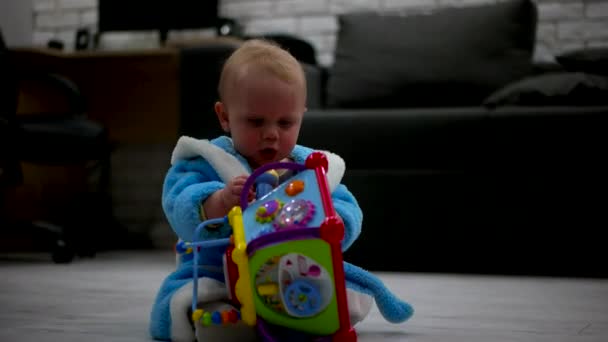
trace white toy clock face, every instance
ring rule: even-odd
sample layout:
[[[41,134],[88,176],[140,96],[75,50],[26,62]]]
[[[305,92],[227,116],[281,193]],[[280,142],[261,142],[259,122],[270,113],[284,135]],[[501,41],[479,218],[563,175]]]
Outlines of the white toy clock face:
[[[327,307],[333,296],[333,284],[329,274],[324,268],[309,257],[296,253],[289,253],[278,257],[270,258],[258,271],[256,275],[256,285],[258,294],[267,306],[293,317],[310,317],[317,314]]]

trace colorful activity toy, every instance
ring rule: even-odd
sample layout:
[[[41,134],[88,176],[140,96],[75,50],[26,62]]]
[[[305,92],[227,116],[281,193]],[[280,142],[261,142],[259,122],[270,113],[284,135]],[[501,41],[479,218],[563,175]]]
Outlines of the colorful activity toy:
[[[209,225],[227,222],[233,230],[231,238],[203,241],[197,240],[177,247],[181,250],[194,253],[193,271],[194,275],[192,318],[203,326],[236,323],[240,321],[256,328],[260,336],[267,341],[277,341],[276,331],[281,330],[293,335],[310,336],[318,340],[345,341],[356,341],[357,337],[349,318],[341,243],[344,236],[344,224],[334,210],[326,176],[328,164],[325,154],[315,151],[307,159],[304,165],[293,163],[272,163],[255,170],[246,182],[241,197],[240,206],[235,206],[226,217],[204,221],[196,229],[195,236],[199,237],[202,229]],[[198,253],[205,253],[205,248],[227,245],[224,261],[224,272],[231,301],[241,311],[205,312],[197,308]],[[286,170],[293,175],[280,184],[277,170]],[[249,204],[248,197],[250,189],[255,185],[256,199]]]

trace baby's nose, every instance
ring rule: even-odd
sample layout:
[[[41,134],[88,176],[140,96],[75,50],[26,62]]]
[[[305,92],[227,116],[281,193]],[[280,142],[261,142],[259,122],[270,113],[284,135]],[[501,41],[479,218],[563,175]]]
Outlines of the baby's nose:
[[[263,137],[266,140],[274,140],[278,139],[279,134],[278,133],[278,129],[275,127],[268,127],[264,130]]]

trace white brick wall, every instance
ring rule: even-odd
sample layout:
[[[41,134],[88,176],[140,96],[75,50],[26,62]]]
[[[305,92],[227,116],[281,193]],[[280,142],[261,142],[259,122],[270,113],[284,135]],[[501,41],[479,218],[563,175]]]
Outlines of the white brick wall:
[[[586,17],[593,18],[604,18],[604,19],[608,18],[608,1],[602,1],[600,2],[591,2],[587,3],[586,7],[585,12]]]
[[[328,0],[330,13],[335,14],[344,13],[344,12],[360,10],[375,10],[381,7],[382,0]],[[298,11],[297,13],[304,14]],[[294,13],[296,9],[295,8]]]
[[[267,32],[275,32],[280,29],[281,32],[296,34],[298,33],[298,23],[299,19],[295,17],[277,17],[273,18],[257,17],[259,18],[247,19],[245,29],[245,33],[249,35],[255,35]]]
[[[538,4],[539,10],[539,18],[540,22],[557,21],[569,19],[578,19],[583,18],[584,14],[584,4],[581,2],[568,3],[558,2],[542,2]]]
[[[502,0],[221,0],[220,14],[237,19],[245,28],[246,34],[258,34],[270,32],[283,32],[295,34],[310,41],[317,50],[319,60],[324,64],[332,64],[335,45],[335,37],[338,29],[335,17],[337,14],[362,10],[385,12],[413,13],[451,6],[468,6],[473,4],[494,3]],[[608,0],[535,0],[539,7],[540,21],[538,35],[538,49],[546,58],[573,47],[596,46],[604,46],[608,44]],[[74,34],[78,27],[95,28],[97,21],[97,0],[33,0],[35,31],[32,43],[39,45],[46,43],[50,38],[63,39],[68,49],[73,48]],[[156,45],[155,36],[151,34],[149,46]],[[134,35],[134,40],[143,39]]]
[[[438,0],[438,5],[443,7],[450,6],[459,7],[464,6],[481,4],[494,3],[497,1],[495,0]]]
[[[329,0],[283,0],[274,4],[274,14],[278,16],[291,16],[294,12],[294,8],[297,8],[300,13],[306,13],[309,15],[319,15],[327,13],[329,9]]]
[[[69,50],[73,48],[75,40],[75,32],[80,27],[87,27],[94,28],[97,23],[97,0],[33,0],[33,11],[34,25],[33,44],[38,45],[44,45],[51,39],[58,39],[64,42],[65,46]]]
[[[558,22],[558,39],[569,40],[575,40],[586,41],[593,40],[608,39],[608,20],[600,21],[594,21],[575,20],[571,21]]]
[[[33,3],[33,9],[35,13],[53,10],[55,9],[55,5],[56,1],[54,0],[34,0]]]

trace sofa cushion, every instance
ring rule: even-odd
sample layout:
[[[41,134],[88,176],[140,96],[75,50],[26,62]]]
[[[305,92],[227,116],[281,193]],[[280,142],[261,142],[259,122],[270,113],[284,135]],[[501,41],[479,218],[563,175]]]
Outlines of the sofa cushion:
[[[608,77],[577,72],[556,72],[543,75],[539,75],[525,78],[507,85],[493,93],[488,98],[484,100],[484,105],[491,107],[506,105],[529,106],[585,106],[608,105]]]
[[[568,71],[578,71],[597,74],[608,75],[608,47],[595,47],[593,48],[589,48],[573,50],[563,53],[557,56],[556,57],[557,62],[564,66]]]
[[[496,4],[440,9],[433,13],[409,16],[375,13],[349,13],[340,15],[335,60],[328,79],[328,105],[332,107],[378,107],[480,105],[483,99],[492,91],[531,72],[532,58],[536,32],[537,12],[535,4],[530,0],[511,0]]]

